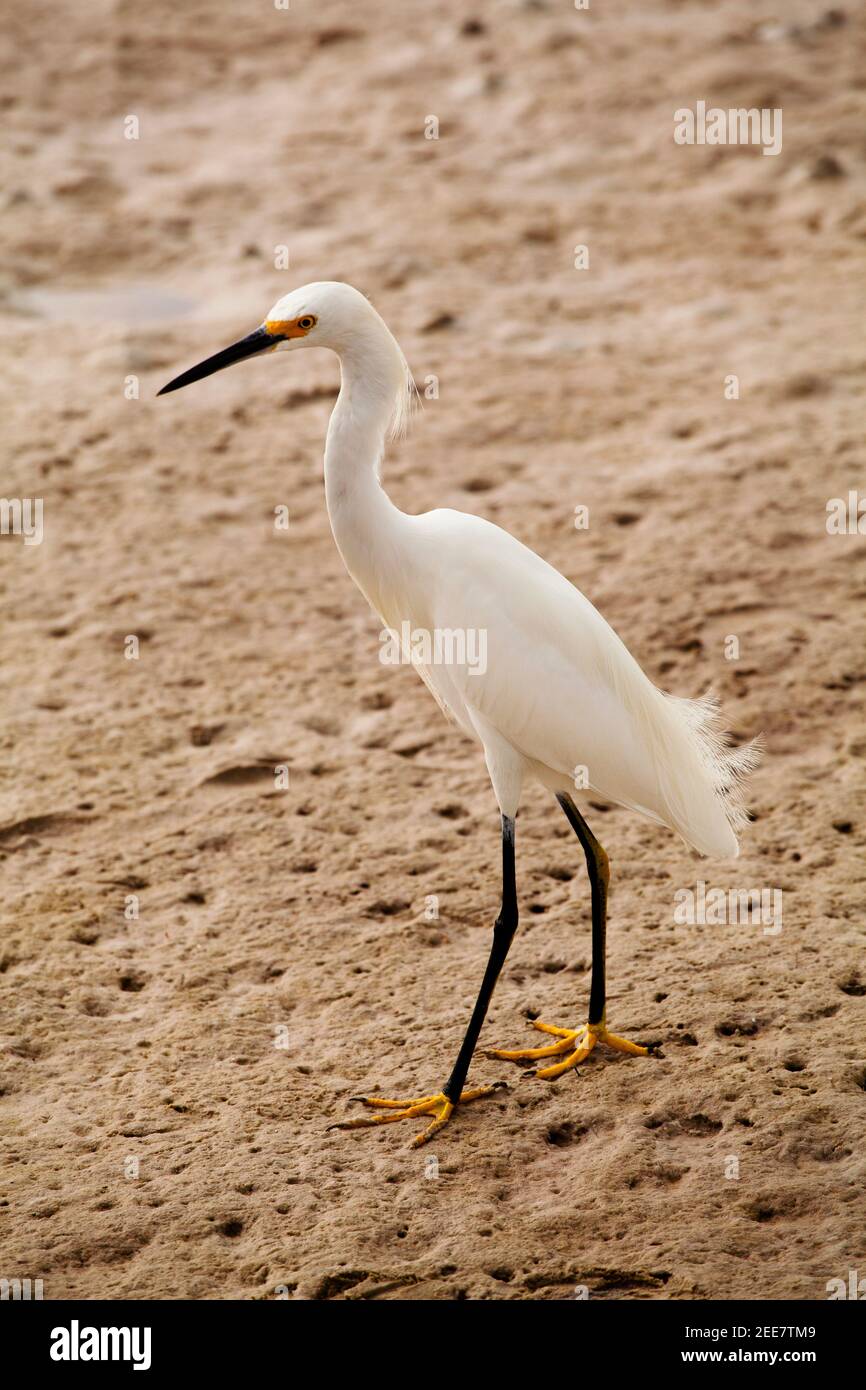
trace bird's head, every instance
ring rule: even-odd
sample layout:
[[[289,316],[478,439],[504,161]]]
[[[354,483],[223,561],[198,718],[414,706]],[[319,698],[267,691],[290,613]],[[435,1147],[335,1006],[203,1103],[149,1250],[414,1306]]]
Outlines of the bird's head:
[[[389,356],[393,358],[394,372],[404,378],[406,369],[402,354],[383,321],[365,296],[351,286],[341,282],[315,282],[294,290],[277,301],[258,328],[243,338],[174,378],[159,391],[159,395],[175,391],[247,358],[275,351],[290,351],[304,347],[328,347],[343,357],[352,353],[373,360],[378,354],[385,362]],[[382,351],[389,341],[397,355]]]

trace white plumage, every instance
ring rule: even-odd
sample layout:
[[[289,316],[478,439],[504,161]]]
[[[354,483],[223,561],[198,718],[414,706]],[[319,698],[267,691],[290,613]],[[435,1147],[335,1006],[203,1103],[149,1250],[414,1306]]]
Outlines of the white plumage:
[[[589,1023],[581,1030],[550,1029],[562,1040],[546,1049],[494,1054],[512,1060],[574,1051],[569,1059],[538,1074],[551,1077],[584,1058],[599,1039],[636,1056],[649,1051],[607,1033],[604,1017],[604,943],[608,860],[572,801],[586,793],[617,803],[669,827],[705,856],[728,857],[738,854],[736,831],[745,820],[739,784],[755,759],[754,746],[732,751],[721,734],[715,702],[674,698],[655,687],[602,616],[566,578],[500,527],[478,517],[444,509],[410,517],[392,505],[378,477],[387,433],[405,427],[415,392],[405,359],[383,320],[363,295],[341,282],[306,285],[281,299],[255,333],[168,384],[169,391],[258,351],[318,346],[332,349],[341,359],[341,389],[328,428],[325,452],[325,493],[333,534],[347,568],[387,628],[398,634],[483,633],[486,663],[470,660],[468,643],[449,660],[414,659],[418,672],[444,710],[482,747],[503,820],[503,907],[488,971],[454,1072],[445,1090],[360,1126],[427,1112],[437,1116],[419,1142],[441,1127],[457,1102],[489,1091],[462,1092],[462,1085],[499,969],[517,924],[513,844],[515,818],[524,780],[533,775],[556,793],[585,849],[593,890],[593,989]],[[372,1105],[397,1107],[397,1103],[369,1099]]]
[[[574,769],[587,769],[588,791],[668,825],[700,853],[721,857],[737,855],[736,830],[744,820],[738,784],[755,759],[753,749],[729,750],[717,731],[717,713],[712,700],[690,701],[667,696],[653,685],[616,634],[582,593],[543,559],[499,527],[479,517],[444,509],[410,517],[394,507],[380,486],[379,469],[388,424],[404,425],[411,399],[404,357],[383,321],[363,295],[343,284],[318,284],[295,292],[275,306],[268,319],[289,320],[311,305],[322,306],[312,335],[341,353],[344,383],[328,431],[325,455],[326,496],[335,539],[350,573],[387,626],[399,633],[405,621],[415,630],[470,630],[486,633],[487,671],[472,675],[467,664],[415,666],[439,702],[468,734],[482,743],[501,812],[514,817],[524,777],[533,773],[552,789],[578,794]]]

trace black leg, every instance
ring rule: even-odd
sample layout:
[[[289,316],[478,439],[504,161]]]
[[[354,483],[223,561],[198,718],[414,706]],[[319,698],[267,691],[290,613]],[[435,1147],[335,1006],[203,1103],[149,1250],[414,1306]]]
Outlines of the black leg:
[[[557,794],[557,799],[584,850],[591,888],[592,918],[592,967],[589,1012],[589,1025],[603,1024],[605,1017],[606,987],[605,966],[607,899],[610,874],[607,854],[592,832],[571,798],[566,794]]]
[[[502,853],[503,875],[502,905],[494,926],[493,939],[489,959],[471,1018],[451,1075],[443,1090],[444,1095],[454,1104],[459,1100],[495,986],[517,927],[518,917],[515,872],[515,820],[502,815]]]

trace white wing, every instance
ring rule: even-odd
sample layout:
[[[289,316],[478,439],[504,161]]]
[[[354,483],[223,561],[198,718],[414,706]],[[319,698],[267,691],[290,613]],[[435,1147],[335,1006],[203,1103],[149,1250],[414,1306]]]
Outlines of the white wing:
[[[502,529],[478,517],[443,509],[412,518],[411,569],[403,575],[400,599],[389,601],[385,621],[397,630],[405,620],[416,630],[473,633],[486,643],[486,667],[482,671],[479,644],[472,660],[427,663],[421,674],[436,696],[473,733],[475,713],[552,782],[573,788],[575,768],[586,767],[589,786],[606,799],[634,808],[672,828],[701,853],[727,857],[738,853],[734,830],[744,818],[738,795],[739,780],[754,760],[752,749],[730,751],[716,730],[715,704],[676,699],[659,692],[593,605],[556,570]]]

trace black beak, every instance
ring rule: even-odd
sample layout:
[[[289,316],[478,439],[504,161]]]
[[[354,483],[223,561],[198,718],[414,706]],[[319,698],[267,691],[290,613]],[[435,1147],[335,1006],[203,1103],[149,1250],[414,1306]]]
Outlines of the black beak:
[[[172,392],[210,375],[237,362],[269,350],[283,340],[285,335],[269,333],[264,327],[260,327],[236,343],[208,358],[175,378],[161,388],[157,395],[161,395]]]

